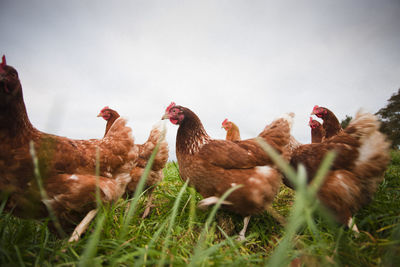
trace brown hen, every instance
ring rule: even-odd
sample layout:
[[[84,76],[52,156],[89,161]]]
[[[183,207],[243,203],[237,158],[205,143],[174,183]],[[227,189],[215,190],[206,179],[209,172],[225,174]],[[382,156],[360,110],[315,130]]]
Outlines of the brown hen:
[[[337,153],[336,157],[318,193],[318,197],[323,204],[329,209],[340,223],[350,225],[352,220],[352,215],[358,211],[361,207],[369,203],[379,184],[383,180],[383,176],[390,159],[389,152],[389,143],[383,134],[379,132],[379,122],[375,116],[369,113],[358,112],[345,130],[341,131],[335,135],[318,143],[303,145],[296,149],[292,154],[290,163],[294,168],[303,163],[307,171],[309,183],[315,175],[325,154],[329,151],[333,150]],[[291,186],[285,178],[284,180],[286,185]],[[357,230],[356,225],[352,230]]]
[[[343,131],[343,130],[339,122],[339,121],[333,112],[328,109],[324,107],[320,107],[316,105],[313,109],[311,115],[315,115],[323,120],[323,124],[322,125],[324,132],[323,139],[332,138],[330,137],[334,136]]]
[[[103,139],[76,140],[45,133],[38,130],[32,125],[28,117],[24,102],[22,87],[16,70],[12,67],[7,65],[4,56],[0,68],[0,194],[9,196],[6,205],[7,210],[20,217],[41,218],[48,216],[48,207],[53,210],[64,231],[70,231],[76,224],[80,222],[86,213],[96,208],[96,199],[95,194],[98,180],[101,201],[111,202],[120,198],[126,192],[126,187],[131,181],[130,172],[136,164],[139,157],[131,132],[131,128],[126,126],[126,120],[120,117],[115,121]],[[42,199],[39,192],[38,184],[35,178],[33,160],[30,153],[30,142],[33,142],[39,164],[38,166],[43,186],[47,194],[47,199]],[[99,167],[99,176],[96,180],[95,171],[97,163]],[[97,150],[99,154],[98,162],[96,159]]]
[[[97,117],[101,117],[105,120],[107,121],[104,137],[107,133],[113,124],[120,116],[118,112],[112,109],[111,109],[107,106],[103,108],[97,116]]]
[[[225,140],[236,141],[237,141],[241,140],[240,133],[238,126],[232,122],[227,119],[225,119],[222,123],[222,128],[223,128],[227,131]]]
[[[322,126],[321,123],[316,120],[313,120],[310,116],[309,125],[311,129],[311,143],[320,143],[322,140],[325,134],[325,131]]]
[[[132,179],[127,188],[127,193],[131,194],[135,191],[141,177],[153,151],[159,141],[159,146],[151,167],[149,174],[146,178],[145,187],[149,196],[147,202],[142,218],[144,218],[148,216],[152,204],[153,194],[152,194],[156,184],[158,184],[164,177],[162,169],[164,168],[168,159],[168,151],[169,153],[168,145],[165,139],[165,131],[160,131],[160,127],[153,127],[150,133],[148,140],[143,144],[135,144],[135,151],[137,151],[138,155],[137,163],[130,173]],[[107,121],[106,128],[106,134],[115,121],[120,116],[118,112],[112,109],[107,106],[102,109],[97,117],[101,117]]]
[[[189,182],[204,198],[199,204],[200,207],[205,207],[216,203],[221,196],[229,189],[238,185],[243,185],[227,197],[222,207],[244,216],[244,226],[238,237],[243,240],[250,216],[267,210],[276,215],[271,208],[271,204],[278,191],[281,181],[281,176],[270,158],[260,146],[256,139],[250,139],[238,141],[214,140],[208,135],[196,114],[189,109],[172,103],[167,109],[163,119],[168,119],[174,124],[179,125],[176,140],[176,153],[181,177]],[[292,116],[285,116],[274,121],[261,132],[258,137],[269,143],[278,153],[282,153],[289,142]]]

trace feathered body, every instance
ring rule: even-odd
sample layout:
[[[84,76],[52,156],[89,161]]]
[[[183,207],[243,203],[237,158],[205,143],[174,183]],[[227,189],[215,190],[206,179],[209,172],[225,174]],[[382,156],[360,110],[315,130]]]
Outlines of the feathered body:
[[[354,213],[370,201],[379,184],[383,179],[384,173],[388,164],[390,159],[389,152],[389,143],[385,138],[383,134],[379,132],[379,122],[375,116],[369,113],[363,113],[359,112],[346,129],[333,136],[318,143],[303,145],[294,151],[291,158],[291,165],[296,168],[300,163],[305,166],[310,181],[315,175],[325,154],[329,151],[333,150],[337,153],[336,157],[318,193],[318,196],[322,203],[331,210],[339,222],[346,224]]]
[[[168,159],[168,144],[165,139],[165,132],[161,130],[160,125],[155,125],[151,131],[148,140],[143,144],[134,144],[133,150],[138,156],[134,167],[130,173],[131,180],[127,186],[127,194],[133,194],[136,189],[142,175],[156,145],[159,144],[155,157],[145,183],[145,189],[152,187],[149,191],[149,195],[150,195],[147,206],[143,215],[145,218],[149,213],[152,200],[152,194],[155,185],[161,181],[164,177],[162,169],[164,168]],[[107,135],[108,131],[113,124],[120,116],[118,112],[105,106],[99,113],[98,117],[102,117],[107,121],[105,134]]]
[[[135,150],[138,154],[137,164],[132,170],[130,174],[132,178],[131,182],[128,184],[127,189],[128,194],[131,194],[135,191],[140,179],[151,156],[153,151],[158,143],[158,149],[153,162],[150,169],[148,176],[146,177],[145,188],[151,188],[148,192],[150,196],[143,214],[143,218],[149,214],[152,201],[152,193],[155,188],[153,187],[157,184],[164,178],[163,169],[167,162],[169,154],[168,144],[165,139],[165,131],[161,129],[160,125],[155,125],[151,131],[147,141],[143,144],[136,145]]]
[[[48,212],[43,204],[45,203],[51,206],[64,228],[72,226],[80,221],[86,213],[96,207],[95,193],[97,180],[95,174],[96,164],[99,164],[99,179],[100,196],[103,201],[108,202],[115,201],[125,193],[126,187],[131,180],[130,172],[135,165],[138,158],[130,128],[126,126],[126,119],[118,118],[113,124],[103,139],[75,140],[41,132],[32,125],[28,117],[24,102],[22,89],[17,72],[13,67],[6,65],[4,58],[0,68],[0,191],[3,196],[8,196],[6,209],[21,217],[40,218],[47,216]],[[33,160],[30,153],[30,144],[32,140],[38,160],[41,179],[48,198],[42,200],[34,174]],[[97,150],[99,156],[96,162]]]
[[[214,197],[220,197],[230,188],[237,185],[244,185],[232,193],[227,199],[229,203],[223,207],[242,215],[246,216],[264,211],[266,206],[270,205],[279,188],[281,180],[281,175],[275,167],[272,161],[263,150],[256,139],[250,139],[239,141],[213,140],[206,132],[199,118],[190,109],[180,106],[176,106],[173,102],[167,110],[163,118],[169,118],[172,123],[179,125],[176,140],[176,153],[181,177],[185,180],[189,180],[191,185],[205,198]],[[266,141],[280,153],[289,142],[291,117],[275,120],[260,133],[259,137]]]
[[[159,142],[159,146],[155,157],[148,177],[147,176],[146,185],[148,187],[155,185],[163,179],[163,174],[162,170],[165,166],[168,159],[168,144],[165,139],[165,133],[160,130],[161,129],[160,125],[155,125],[151,131],[147,141],[143,144],[135,144],[133,149],[138,156],[135,166],[130,173],[132,178],[131,182],[128,185],[128,192],[134,192],[139,181],[150,158],[152,153],[158,142]],[[108,130],[113,124],[120,116],[118,112],[108,107],[104,107],[99,113],[98,117],[103,117],[107,121],[106,128],[106,135],[108,132]]]
[[[293,137],[295,136],[290,135],[289,143],[288,144],[285,149],[284,154],[283,152],[282,156],[284,159],[289,160],[293,151],[297,149],[297,148],[303,144],[298,141],[298,140]]]

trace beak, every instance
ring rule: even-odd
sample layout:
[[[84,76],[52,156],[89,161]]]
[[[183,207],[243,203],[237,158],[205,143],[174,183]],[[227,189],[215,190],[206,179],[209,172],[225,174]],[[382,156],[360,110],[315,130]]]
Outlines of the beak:
[[[96,116],[98,117],[102,117],[102,113],[100,113]]]
[[[170,117],[168,113],[166,113],[162,116],[161,120],[169,119]]]
[[[309,114],[311,115],[315,115],[314,111],[313,111]]]

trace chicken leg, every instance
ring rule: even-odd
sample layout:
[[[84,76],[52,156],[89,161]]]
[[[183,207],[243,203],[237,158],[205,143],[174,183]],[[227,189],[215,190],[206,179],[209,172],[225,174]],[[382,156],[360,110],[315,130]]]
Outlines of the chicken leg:
[[[98,211],[99,210],[95,209],[90,211],[89,211],[87,215],[84,218],[74,230],[68,242],[74,242],[79,240],[81,235],[85,232],[88,227],[90,223],[96,215]]]
[[[352,217],[350,217],[348,221],[348,224],[347,224],[349,228],[353,230],[356,234],[359,234],[359,231],[357,226],[354,221]]]
[[[154,186],[153,188],[150,188],[148,192],[148,197],[146,203],[145,209],[142,215],[142,219],[146,218],[149,214],[152,207],[153,207],[152,203],[153,197]]]
[[[242,229],[239,233],[239,235],[236,240],[239,241],[244,241],[245,239],[245,234],[247,230],[247,229],[251,216],[248,216],[244,218],[244,225]]]

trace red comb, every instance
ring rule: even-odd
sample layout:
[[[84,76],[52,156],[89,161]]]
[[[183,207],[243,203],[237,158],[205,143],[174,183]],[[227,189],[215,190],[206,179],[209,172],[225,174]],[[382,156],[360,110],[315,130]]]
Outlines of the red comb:
[[[310,116],[309,124],[311,124],[313,122],[313,118],[311,117]]]
[[[2,60],[1,67],[4,67],[6,64],[6,59],[4,54],[2,57]]]
[[[3,74],[4,70],[3,67],[7,66],[6,65],[6,60],[5,55],[3,55],[2,60],[2,62],[0,64],[0,72],[2,72]]]
[[[170,109],[176,105],[175,102],[171,102],[171,104],[166,108],[166,112],[169,112]]]
[[[107,106],[105,106],[100,112],[102,113],[104,110],[109,109],[111,109]]]
[[[227,117],[222,123],[223,127],[228,121]]]
[[[317,105],[315,105],[313,109],[313,111],[314,111],[320,107]]]

